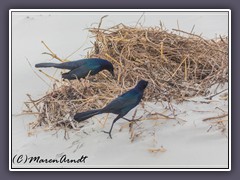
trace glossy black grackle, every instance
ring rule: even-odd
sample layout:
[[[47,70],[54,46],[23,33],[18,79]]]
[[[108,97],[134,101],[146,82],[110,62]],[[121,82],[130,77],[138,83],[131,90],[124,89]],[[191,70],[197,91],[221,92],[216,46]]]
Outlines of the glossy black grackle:
[[[86,77],[89,73],[89,75],[94,75],[101,71],[106,69],[107,70],[114,76],[114,69],[112,64],[108,61],[103,59],[95,58],[91,58],[89,59],[85,59],[67,62],[61,63],[40,63],[35,65],[36,68],[40,68],[51,67],[62,69],[66,69],[70,70],[69,72],[62,74],[62,78],[66,79],[71,80],[78,78],[78,79]]]
[[[85,112],[75,114],[74,119],[79,122],[82,121],[83,121],[96,115],[104,113],[110,113],[117,114],[117,117],[114,119],[109,132],[104,132],[109,134],[110,138],[112,138],[111,133],[114,124],[118,119],[122,118],[129,121],[131,121],[123,117],[132,109],[139,104],[143,96],[144,89],[147,87],[148,83],[148,82],[144,80],[140,80],[136,86],[132,89],[126,92],[111,102],[103,108],[101,109],[92,110]]]

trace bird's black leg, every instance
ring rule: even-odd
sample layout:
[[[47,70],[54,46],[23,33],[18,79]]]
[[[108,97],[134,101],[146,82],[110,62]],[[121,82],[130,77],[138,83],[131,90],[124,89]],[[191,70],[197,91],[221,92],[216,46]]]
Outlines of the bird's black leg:
[[[133,121],[137,121],[141,119],[142,117],[142,116],[136,119],[133,119],[131,120],[124,117],[121,118],[130,122]]]
[[[126,120],[131,123],[133,122],[137,124],[138,125],[136,121],[138,121],[141,117],[137,119],[133,119],[131,120],[124,117],[121,118],[125,120]]]
[[[124,117],[121,118],[125,120],[127,120],[125,121],[131,122],[131,120]]]
[[[109,134],[109,137],[112,139],[111,133],[114,123],[120,118],[122,117],[119,115],[114,119],[114,120],[112,124],[109,132],[105,131],[102,132]]]

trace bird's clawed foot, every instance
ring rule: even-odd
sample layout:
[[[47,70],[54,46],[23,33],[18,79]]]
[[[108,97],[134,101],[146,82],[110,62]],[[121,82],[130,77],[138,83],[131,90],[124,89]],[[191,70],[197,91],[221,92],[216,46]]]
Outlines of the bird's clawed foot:
[[[128,122],[137,124],[138,126],[137,121],[140,121],[141,117],[137,119],[132,119],[132,120],[125,118],[122,119],[129,121]]]
[[[109,136],[112,140],[111,132],[103,131],[102,132],[109,134]]]

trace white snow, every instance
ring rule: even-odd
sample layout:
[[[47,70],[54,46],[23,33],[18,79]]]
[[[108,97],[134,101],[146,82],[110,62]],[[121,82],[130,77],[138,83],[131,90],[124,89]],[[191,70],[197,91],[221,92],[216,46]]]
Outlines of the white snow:
[[[51,57],[41,54],[47,51],[40,41],[44,41],[59,57],[65,58],[82,46],[81,50],[68,58],[72,60],[81,59],[87,54],[88,48],[92,46],[90,35],[86,29],[92,26],[96,26],[102,16],[108,14],[109,16],[103,20],[102,26],[109,27],[121,23],[131,25],[135,25],[143,13],[122,13],[118,12],[112,13],[96,12],[72,13],[47,13],[14,12],[12,18],[12,113],[12,155],[41,156],[42,159],[51,159],[58,158],[65,154],[70,159],[79,159],[83,155],[88,156],[85,163],[64,163],[60,164],[54,163],[16,163],[12,166],[24,168],[31,167],[79,167],[84,168],[95,167],[110,168],[114,167],[135,168],[141,167],[168,168],[228,168],[228,141],[227,132],[222,132],[215,126],[211,127],[210,121],[202,122],[204,118],[218,116],[228,112],[228,101],[221,98],[222,93],[211,100],[207,100],[203,97],[192,98],[188,101],[179,104],[172,103],[177,119],[167,119],[160,117],[156,120],[151,121],[152,117],[145,117],[149,120],[141,121],[133,125],[134,132],[141,134],[131,142],[128,122],[122,119],[115,124],[112,132],[113,140],[101,130],[109,130],[114,115],[110,115],[104,128],[99,122],[104,120],[106,114],[94,117],[85,122],[83,127],[80,131],[72,130],[68,132],[69,138],[64,140],[64,131],[45,131],[39,128],[39,133],[28,135],[28,123],[34,120],[35,116],[14,116],[23,110],[23,103],[28,92],[34,98],[40,97],[50,88],[34,74],[26,59],[32,64],[49,61]],[[195,25],[194,33],[198,34],[202,33],[205,38],[213,38],[217,35],[228,35],[228,20],[227,13],[220,12],[212,13],[207,12],[187,13],[165,13],[148,13],[139,21],[145,26],[158,26],[161,19],[167,29],[177,28],[177,20],[181,30],[191,31],[193,25]],[[168,104],[164,102],[155,104],[147,101],[144,106],[150,111],[173,117],[172,111],[167,110]],[[140,104],[137,108],[137,116],[146,116]],[[51,75],[55,72],[54,68],[50,68],[45,71]],[[224,89],[228,88],[228,83],[216,90],[219,92]],[[126,116],[131,119],[135,109]],[[156,152],[150,152],[150,149],[160,149]],[[216,88],[216,84],[211,90],[212,94]],[[50,84],[49,79],[41,75]]]

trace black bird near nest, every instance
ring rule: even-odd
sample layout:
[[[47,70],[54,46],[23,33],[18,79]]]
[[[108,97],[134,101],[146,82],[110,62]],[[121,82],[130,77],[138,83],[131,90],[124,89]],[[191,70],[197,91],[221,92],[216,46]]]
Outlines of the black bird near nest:
[[[119,96],[119,97],[115,99],[103,108],[101,109],[92,110],[75,114],[74,119],[79,122],[83,121],[96,115],[104,113],[110,113],[117,114],[117,116],[113,121],[109,132],[104,132],[109,134],[110,138],[112,138],[111,133],[114,123],[121,118],[122,118],[128,121],[132,121],[125,118],[124,117],[129,111],[139,104],[143,96],[144,89],[147,87],[148,83],[148,82],[144,80],[140,80],[136,86],[132,89]]]
[[[59,63],[40,63],[35,65],[36,68],[41,68],[52,67],[62,69],[66,69],[70,70],[69,72],[65,73],[62,74],[62,78],[66,79],[71,80],[77,79],[84,78],[89,75],[94,75],[98,73],[103,70],[108,70],[112,75],[114,78],[114,69],[112,63],[106,60],[98,58],[90,58],[88,59],[83,59],[74,61]]]

